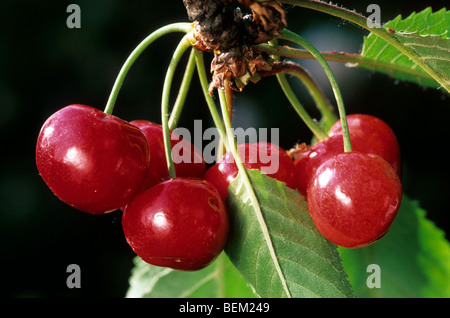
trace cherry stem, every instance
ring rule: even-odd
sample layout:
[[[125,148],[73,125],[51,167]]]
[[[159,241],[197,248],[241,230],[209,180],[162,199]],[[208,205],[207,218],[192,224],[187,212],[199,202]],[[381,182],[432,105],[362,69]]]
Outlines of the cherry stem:
[[[200,82],[204,96],[206,102],[215,125],[218,130],[221,139],[224,143],[227,151],[229,148],[226,138],[226,131],[220,115],[217,109],[215,102],[212,97],[209,93],[209,83],[204,63],[203,54],[202,50],[194,49],[195,55],[196,64]]]
[[[122,67],[117,77],[111,92],[105,108],[104,112],[108,114],[112,114],[119,92],[123,84],[125,78],[127,74],[131,67],[137,59],[147,47],[157,39],[167,34],[175,32],[182,32],[187,33],[191,31],[191,23],[173,23],[160,28],[149,35],[134,49],[125,62]]]
[[[228,145],[227,150],[232,152],[233,155],[238,166],[239,166],[239,161],[242,165],[242,160],[236,160],[236,156],[238,156],[237,145],[233,134],[231,133],[232,129],[231,118],[230,113],[230,109],[228,105],[227,90],[226,88],[223,90],[219,90],[219,97],[220,105],[223,121],[226,131],[226,135],[224,141],[224,143]],[[225,87],[231,87],[230,79],[225,79],[224,82]]]
[[[418,77],[422,77],[425,79],[432,79],[432,77],[417,68],[413,69],[404,66],[376,60],[374,59],[364,57],[359,54],[343,52],[338,52],[334,51],[330,52],[324,51],[320,51],[325,60],[333,62],[338,62],[345,63],[349,67],[354,67],[358,66],[373,70],[380,68],[388,69],[393,72],[397,71],[409,74]],[[268,44],[259,44],[252,47],[255,51],[262,52],[273,55],[297,59],[315,59],[309,51],[303,49],[288,47],[290,46],[274,47]]]
[[[184,105],[193,75],[195,68],[195,53],[193,49],[190,54],[189,60],[186,66],[186,68],[180,88],[179,92],[173,107],[171,113],[169,120],[169,130],[172,130],[176,128]]]
[[[335,77],[328,63],[321,54],[314,46],[301,36],[290,31],[285,29],[281,33],[279,38],[293,42],[303,47],[311,53],[317,60],[324,70],[329,80],[333,90],[337,104],[338,108],[339,115],[341,122],[343,136],[344,142],[344,151],[348,152],[352,151],[352,148],[349,135],[348,126],[345,109],[343,100],[342,95]]]
[[[208,106],[215,125],[218,130],[221,139],[227,149],[229,148],[226,139],[226,134],[224,125],[221,119],[219,114],[215,103],[212,97],[209,93],[209,84],[206,73],[203,56],[203,52],[199,50],[194,48],[193,50],[195,57],[196,64],[199,77],[203,93]],[[225,295],[225,276],[226,256],[224,251],[219,256],[217,261],[218,263],[218,273],[219,292],[223,298]]]
[[[234,135],[231,133],[232,131],[231,117],[229,115],[229,109],[227,104],[227,100],[225,90],[219,90],[219,98],[221,111],[224,124],[227,133],[226,134],[224,141],[228,146],[227,149],[232,153],[240,172],[242,172],[240,166],[243,165],[238,153],[236,140],[234,139]],[[225,86],[229,85],[229,79],[225,79]]]
[[[322,141],[328,138],[328,134],[320,127],[316,121],[314,121],[306,111],[296,96],[294,92],[289,84],[285,74],[279,72],[276,76],[281,87],[286,97],[287,97],[291,104],[303,121],[318,139]]]
[[[175,169],[172,157],[171,148],[170,133],[168,119],[169,121],[169,101],[171,85],[172,83],[176,68],[181,58],[187,49],[191,47],[191,43],[189,39],[189,34],[186,34],[180,42],[174,52],[168,68],[166,74],[164,82],[163,89],[161,105],[161,121],[162,125],[166,159],[170,178],[175,178],[176,176]]]
[[[270,71],[260,71],[258,74],[262,77],[274,75],[282,73],[287,73],[292,75],[298,78],[304,85],[308,91],[322,115],[327,124],[333,125],[338,119],[333,111],[333,107],[324,93],[320,87],[308,71],[299,65],[293,62],[289,61],[284,61],[282,62],[274,62]]]
[[[231,89],[231,84],[230,80],[226,79],[224,82],[224,94],[228,111],[228,115],[230,119],[230,121],[232,121],[233,109],[233,97],[234,95],[232,87]],[[221,158],[226,151],[225,145],[223,140],[221,138],[219,145],[218,158]]]
[[[313,120],[296,96],[289,83],[284,73],[285,72],[275,72],[276,76],[279,83],[285,95],[297,113],[303,121],[307,126],[319,140],[324,140],[329,137],[326,132],[322,130],[322,129],[317,123],[317,122]],[[276,46],[278,45],[276,40],[272,40],[269,44]],[[278,56],[272,56],[276,61],[280,61]]]

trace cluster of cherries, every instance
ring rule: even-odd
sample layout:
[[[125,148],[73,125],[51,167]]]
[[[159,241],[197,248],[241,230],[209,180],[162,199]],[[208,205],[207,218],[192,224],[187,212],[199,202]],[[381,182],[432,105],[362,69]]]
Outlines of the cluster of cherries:
[[[61,200],[79,210],[94,214],[103,214],[119,209],[123,211],[122,222],[125,238],[135,253],[148,263],[180,270],[198,270],[210,264],[224,248],[228,238],[229,221],[225,203],[228,185],[237,177],[238,169],[230,152],[226,154],[208,170],[199,150],[189,142],[171,134],[172,149],[179,143],[184,143],[180,149],[190,149],[190,159],[174,164],[176,178],[170,178],[165,153],[162,126],[148,121],[138,120],[129,122],[86,105],[68,105],[50,116],[41,128],[36,145],[36,162],[39,173],[52,192]],[[401,200],[402,190],[400,180],[400,153],[396,138],[392,131],[382,120],[366,115],[347,116],[353,151],[344,153],[343,140],[339,121],[332,127],[326,140],[298,149],[291,155],[279,147],[270,143],[242,144],[237,147],[245,168],[262,170],[267,163],[249,158],[250,154],[263,150],[273,160],[278,160],[278,170],[268,175],[307,196],[309,209],[313,220],[323,235],[336,244],[347,247],[358,247],[370,244],[384,235],[395,217]]]
[[[358,248],[372,244],[386,234],[397,214],[402,197],[400,148],[396,136],[390,127],[381,119],[368,115],[356,114],[347,116],[352,151],[344,153],[344,142],[341,121],[337,121],[329,130],[327,139],[310,146],[303,144],[298,146],[288,153],[276,145],[264,143],[254,144],[242,144],[238,146],[239,154],[246,168],[261,170],[268,164],[249,160],[252,148],[263,148],[261,153],[267,153],[269,157],[278,159],[279,166],[277,171],[267,175],[285,183],[287,187],[298,190],[307,199],[309,212],[319,231],[329,240],[343,247]],[[221,194],[224,200],[227,196],[227,186],[237,176],[238,170],[235,164],[230,164],[231,153],[227,153],[218,163],[207,171],[204,178],[214,184]]]

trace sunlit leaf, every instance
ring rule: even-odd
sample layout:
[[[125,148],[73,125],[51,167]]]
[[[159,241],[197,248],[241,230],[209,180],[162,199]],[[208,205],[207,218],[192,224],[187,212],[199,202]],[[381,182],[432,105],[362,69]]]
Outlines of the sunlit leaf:
[[[344,266],[348,274],[356,294],[359,297],[399,297],[403,298],[450,297],[450,244],[445,238],[443,231],[436,227],[431,221],[426,218],[426,212],[419,207],[418,203],[404,196],[398,215],[389,231],[382,239],[370,246],[358,249],[340,248]],[[369,288],[367,281],[372,272],[367,273],[367,267],[372,264],[379,265],[380,288]]]
[[[411,49],[447,83],[450,83],[450,12],[444,8],[438,11],[433,13],[430,7],[418,13],[413,13],[405,19],[400,16],[389,22],[383,26],[390,29],[394,37],[403,45]],[[397,79],[413,82],[423,86],[435,88],[441,86],[433,79],[421,68],[409,58],[392,45],[372,33],[365,39],[362,52],[362,56],[373,63],[360,66],[367,67],[379,72],[385,73]]]
[[[235,179],[230,186],[228,204],[231,221],[231,231],[228,245],[226,251],[232,261],[258,294],[263,297],[352,297],[353,293],[346,274],[343,269],[340,257],[335,245],[325,239],[318,230],[310,217],[305,200],[299,193],[288,188],[282,183],[262,174],[257,170],[247,170],[257,198],[259,206],[255,207],[250,198],[249,191],[243,185],[242,176]],[[267,229],[262,228],[255,215],[259,210],[262,212]],[[273,246],[276,259],[270,254],[270,247],[264,236],[266,229],[270,237],[270,242]]]

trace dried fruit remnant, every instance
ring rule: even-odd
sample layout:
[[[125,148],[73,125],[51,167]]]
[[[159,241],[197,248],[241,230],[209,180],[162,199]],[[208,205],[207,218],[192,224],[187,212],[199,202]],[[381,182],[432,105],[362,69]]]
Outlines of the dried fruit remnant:
[[[300,143],[302,144],[297,144],[292,148],[286,151],[286,152],[288,155],[293,161],[302,158],[307,157],[311,149],[310,148],[306,143]]]
[[[271,69],[271,60],[267,54],[253,52],[252,45],[263,43],[272,40],[286,26],[285,13],[281,6],[272,1],[260,2],[253,0],[183,0],[189,17],[194,23],[193,35],[196,42],[194,46],[199,49],[215,53],[211,68],[213,79],[210,86],[210,94],[214,88],[224,89],[225,79],[229,79],[233,89],[238,90],[245,86],[248,81],[255,81],[259,80],[258,71],[267,71]]]

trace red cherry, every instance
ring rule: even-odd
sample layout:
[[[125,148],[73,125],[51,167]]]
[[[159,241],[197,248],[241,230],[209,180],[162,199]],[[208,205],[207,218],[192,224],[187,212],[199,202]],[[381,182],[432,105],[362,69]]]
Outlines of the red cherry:
[[[373,116],[362,114],[353,114],[346,117],[350,133],[350,140],[354,151],[358,151],[364,153],[372,153],[380,156],[393,166],[398,175],[401,176],[401,156],[398,141],[392,129],[382,120]],[[339,135],[342,136],[341,120],[339,120],[333,125],[329,131],[329,136]]]
[[[342,136],[336,135],[337,136],[332,136],[312,146],[303,152],[296,154],[295,159],[293,163],[294,167],[296,186],[300,193],[306,196],[308,184],[318,168],[322,164],[337,154],[344,152],[343,140]]]
[[[347,152],[331,158],[319,167],[307,189],[307,197],[308,207],[312,218],[320,232],[329,240],[343,247],[356,248],[368,245],[376,241],[386,234],[398,211],[402,196],[402,188],[400,180],[392,166],[379,156],[354,152]]]
[[[244,164],[247,169],[258,169],[269,176],[285,183],[290,188],[295,189],[294,169],[292,161],[283,149],[273,144],[261,142],[250,144],[247,143],[238,145],[238,152]],[[235,163],[234,158],[231,152],[227,152],[219,161],[206,172],[204,178],[213,184],[219,191],[223,200],[227,200],[228,194],[227,189],[229,185],[238,175],[238,168]]]
[[[204,180],[184,178],[175,178],[155,185],[136,196],[125,209],[122,221],[124,233],[127,241],[137,255],[141,257],[144,261],[153,265],[167,267],[180,270],[197,270],[205,267],[209,264],[218,256],[225,246],[228,234],[229,224],[226,208],[218,192],[211,184]]]
[[[401,166],[400,151],[397,139],[391,128],[383,121],[373,116],[356,114],[347,116],[350,138],[353,150],[369,154],[374,154],[380,156],[393,166],[399,177],[401,173]],[[336,155],[344,152],[344,147],[340,121],[337,121],[332,127],[329,133],[330,137],[321,142],[317,143],[306,150],[297,154],[294,163],[297,187],[300,193],[306,194],[307,187],[312,177],[319,166],[326,161]]]
[[[137,192],[143,184],[149,165],[150,156],[148,144],[144,134],[136,127],[123,120],[91,107],[83,105],[70,105],[58,111],[48,118],[42,127],[38,137],[36,149],[36,162],[39,173],[54,194],[63,201],[79,210],[95,214],[101,214],[115,210],[127,203]]]
[[[165,180],[169,180],[169,175],[165,153],[162,126],[145,120],[135,120],[130,122],[130,124],[134,125],[142,130],[146,136],[148,141],[151,153],[151,167],[148,171],[147,179],[144,185],[144,189],[150,187]],[[201,153],[193,144],[186,140],[178,137],[175,133],[171,132],[171,143],[172,149],[177,145],[181,149],[190,151],[189,159],[174,163],[176,176],[179,177],[203,178],[206,169],[206,165]],[[185,154],[181,154],[182,156],[183,160]]]

